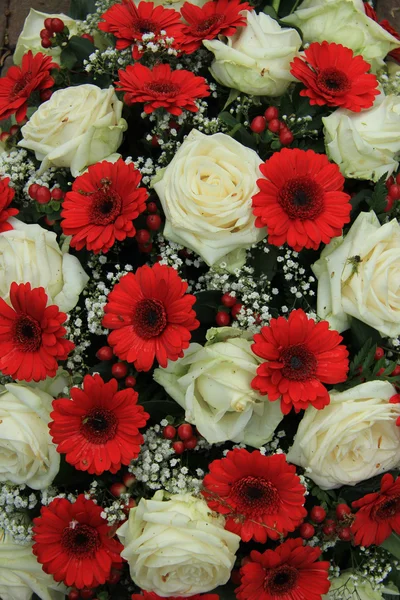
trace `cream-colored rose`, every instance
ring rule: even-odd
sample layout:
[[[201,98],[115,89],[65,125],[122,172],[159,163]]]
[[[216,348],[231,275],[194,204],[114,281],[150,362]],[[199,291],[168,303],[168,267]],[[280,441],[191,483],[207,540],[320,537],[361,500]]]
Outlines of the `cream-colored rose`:
[[[350,0],[305,0],[294,13],[283,18],[284,22],[300,28],[305,42],[321,42],[325,41],[341,44],[353,50],[355,54],[361,54],[366,61],[370,63],[374,72],[384,65],[383,60],[389,52],[400,46],[400,41],[393,36],[372,19],[366,15],[361,0],[354,1]]]
[[[13,541],[11,537],[0,530],[0,598],[3,600],[31,600],[34,592],[41,600],[65,600],[67,589],[62,583],[55,582],[52,576],[45,573],[32,552],[32,544],[25,545],[17,544]]]
[[[389,175],[398,168],[400,153],[400,96],[380,94],[370,109],[357,113],[344,109],[337,109],[328,117],[323,118],[326,151],[330,159],[336,163],[345,177],[377,181],[383,175],[387,173]]]
[[[389,382],[381,381],[373,381],[359,385],[340,393],[334,390],[330,394],[330,404],[322,410],[317,410],[312,407],[307,408],[300,423],[292,446],[287,457],[288,461],[310,470],[307,475],[323,489],[333,489],[345,485],[353,485],[399,466],[400,462],[400,429],[395,423],[400,414],[400,404],[389,403],[389,399],[397,392]]]
[[[0,481],[27,485],[33,489],[44,489],[50,485],[59,471],[60,458],[50,436],[48,425],[52,408],[53,397],[39,389],[18,383],[5,384],[6,391],[0,393]]]
[[[400,596],[397,590],[393,585],[379,588],[373,587],[370,580],[359,572],[349,569],[341,573],[340,576],[331,580],[331,586],[328,595],[322,596],[322,600],[384,600],[383,593],[392,596]]]
[[[318,279],[317,314],[321,318],[329,321],[332,328],[340,332],[350,327],[350,317],[355,317],[379,331],[384,336],[395,337],[400,334],[400,223],[395,219],[381,226],[373,211],[360,213],[345,237],[334,238],[322,252],[320,259],[311,267]]]
[[[35,152],[36,158],[42,162],[40,172],[51,166],[70,168],[72,175],[76,177],[85,167],[100,161],[116,151],[122,141],[123,133],[127,127],[126,121],[121,118],[123,102],[119,101],[113,88],[103,89],[91,84],[85,84],[61,89],[55,92],[48,101],[42,104],[21,130],[23,138],[18,145]]]
[[[29,13],[25,20],[22,32],[19,36],[13,57],[14,64],[21,65],[23,55],[30,50],[35,54],[39,52],[52,56],[54,62],[60,64],[61,48],[58,46],[54,48],[46,49],[42,47],[41,43],[40,32],[44,27],[44,20],[47,18],[60,18],[68,28],[71,36],[77,34],[77,24],[75,20],[63,14],[54,14],[44,13],[31,8]]]
[[[252,389],[251,382],[255,376],[257,368],[262,361],[251,351],[252,335],[233,328],[227,327],[209,330],[205,347],[195,343],[190,344],[183,358],[174,362],[170,361],[166,369],[158,368],[154,371],[154,379],[164,387],[169,395],[184,408],[186,421],[195,425],[202,436],[210,443],[215,443],[228,441],[241,442],[254,447],[260,447],[269,441],[283,416],[278,403],[270,402],[266,396],[262,396]]]
[[[137,507],[130,511],[128,521],[121,526],[117,533],[124,547],[121,556],[128,561],[132,580],[141,588],[155,593],[163,597],[176,596],[190,596],[209,591],[228,582],[235,560],[235,554],[239,548],[240,537],[224,529],[225,520],[221,515],[211,512],[204,500],[187,494],[170,496],[160,489],[150,501],[142,498]]]
[[[199,254],[208,265],[213,265],[229,253],[240,248],[246,248],[259,241],[266,235],[265,229],[255,228],[255,218],[252,213],[252,197],[258,190],[256,180],[260,178],[259,165],[263,162],[255,151],[244,146],[229,136],[221,133],[206,135],[196,130],[192,130],[154,187],[161,201],[166,218],[164,236],[171,241],[184,245]]]
[[[235,34],[221,41],[217,40],[204,40],[204,45],[216,56],[209,70],[216,81],[225,86],[253,95],[281,96],[295,79],[290,73],[290,63],[297,54],[302,43],[300,36],[297,31],[291,28],[283,28],[267,14],[247,11],[247,26],[238,28]]]
[[[26,224],[16,219],[10,218],[13,229],[2,233],[0,237],[0,296],[8,303],[10,286],[13,282],[22,283],[30,282],[32,287],[43,287],[48,295],[50,303],[57,304],[61,311],[69,312],[77,304],[80,294],[86,285],[88,278],[77,258],[67,252],[68,247],[60,250],[55,233],[48,231],[36,224]]]

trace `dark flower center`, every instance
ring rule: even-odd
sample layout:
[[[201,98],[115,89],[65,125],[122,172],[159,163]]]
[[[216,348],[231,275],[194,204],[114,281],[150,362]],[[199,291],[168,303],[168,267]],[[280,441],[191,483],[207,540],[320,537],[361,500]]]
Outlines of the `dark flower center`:
[[[143,34],[152,33],[157,34],[159,31],[159,27],[157,23],[151,20],[147,19],[138,19],[134,25],[133,28],[136,34],[137,33]]]
[[[143,299],[137,303],[133,318],[133,326],[137,335],[145,340],[157,336],[163,332],[167,324],[166,312],[163,304],[160,300],[154,299]]]
[[[207,33],[211,29],[216,25],[219,25],[225,21],[225,16],[221,14],[215,14],[197,24],[196,29],[196,33],[201,34]]]
[[[279,192],[278,199],[279,203],[290,219],[297,219],[301,220],[314,219],[320,215],[323,210],[324,204],[324,192],[320,185],[312,178],[308,176],[304,176],[288,180]]]
[[[32,77],[32,73],[30,72],[26,72],[28,73],[23,74],[14,85],[12,89],[12,96],[15,96],[20,94],[27,86],[31,81]]]
[[[171,96],[176,96],[180,90],[180,86],[177,85],[168,80],[160,80],[158,81],[154,81],[146,84],[145,89],[153,93]]]
[[[23,352],[35,352],[40,348],[42,341],[42,331],[39,322],[31,316],[24,314],[20,314],[14,322],[13,339],[17,349]]]
[[[264,590],[272,596],[283,596],[287,597],[286,594],[290,593],[296,586],[298,578],[298,573],[297,569],[289,565],[283,565],[276,568],[267,570],[264,582]]]
[[[373,518],[377,521],[384,521],[390,519],[394,517],[400,513],[400,496],[396,496],[383,501],[373,510]]]
[[[61,541],[61,545],[68,555],[72,557],[87,558],[93,557],[98,549],[101,547],[101,541],[98,531],[93,527],[89,525],[80,523],[76,521],[72,521],[62,532]]]
[[[237,511],[244,515],[255,514],[273,514],[278,511],[280,504],[280,500],[278,492],[271,482],[261,477],[247,476],[235,482],[232,487],[231,497],[235,500]]]
[[[324,69],[318,74],[317,79],[317,84],[319,88],[323,91],[328,93],[334,96],[339,96],[344,94],[350,89],[351,85],[349,80],[347,76],[344,72],[333,67]]]
[[[284,349],[281,354],[280,360],[284,365],[282,371],[282,375],[287,379],[297,381],[309,380],[315,376],[317,369],[317,360],[314,354],[305,346],[300,344]]]
[[[114,222],[121,213],[122,205],[122,200],[119,194],[112,189],[111,188],[111,182],[107,180],[103,182],[102,187],[91,195],[90,218],[91,223],[97,225],[104,226]]]
[[[118,424],[118,420],[114,412],[103,408],[93,408],[85,417],[82,421],[80,429],[81,434],[92,444],[103,444],[112,439],[114,439],[117,431]]]

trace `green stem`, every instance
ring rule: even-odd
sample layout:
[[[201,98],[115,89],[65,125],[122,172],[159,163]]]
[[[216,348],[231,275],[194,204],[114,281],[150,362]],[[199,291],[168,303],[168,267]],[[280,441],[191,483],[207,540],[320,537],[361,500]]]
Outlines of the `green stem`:
[[[272,6],[278,16],[279,6],[280,8],[280,1],[282,0],[273,0],[272,5]]]
[[[300,1],[301,0],[296,0],[296,1],[291,10],[289,14],[292,14],[296,9]]]

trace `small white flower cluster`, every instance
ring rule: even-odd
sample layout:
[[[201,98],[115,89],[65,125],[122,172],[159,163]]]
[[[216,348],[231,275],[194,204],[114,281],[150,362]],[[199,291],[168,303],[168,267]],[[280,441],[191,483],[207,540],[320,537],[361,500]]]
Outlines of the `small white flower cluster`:
[[[110,75],[113,79],[117,77],[117,73],[119,69],[125,69],[127,65],[132,64],[132,56],[131,49],[118,50],[112,47],[109,47],[104,50],[96,49],[93,53],[89,55],[88,60],[84,60],[85,71],[92,74],[95,80],[97,76]]]
[[[114,500],[110,506],[104,507],[102,512],[101,517],[107,521],[109,526],[112,526],[125,520],[126,516],[123,510],[129,499],[129,497],[126,502],[122,498],[118,500]],[[125,493],[123,496],[127,496]]]
[[[142,40],[137,43],[137,49],[141,54],[148,53],[166,53],[170,56],[178,56],[178,51],[173,46],[174,42],[174,38],[167,35],[167,31],[161,30],[157,40],[155,42],[155,34],[151,32],[143,34]]]
[[[360,577],[368,579],[374,589],[380,589],[384,581],[392,570],[394,565],[395,569],[399,570],[399,561],[391,554],[380,546],[375,546],[367,548],[361,546],[360,549],[363,555],[363,561],[360,567]]]
[[[176,70],[184,69],[188,70],[193,73],[198,74],[200,71],[204,72],[204,69],[211,64],[212,59],[212,55],[204,48],[200,48],[195,52],[188,55],[184,54],[179,57],[179,62],[175,66]],[[211,84],[216,88],[215,84]]]
[[[78,31],[80,34],[85,33],[93,34],[93,33],[98,31],[98,25],[101,20],[102,15],[114,4],[115,4],[115,0],[96,0],[95,4],[96,10],[92,13],[87,14],[85,21],[78,21]],[[110,35],[110,44],[112,39]]]
[[[167,265],[173,267],[179,273],[184,263],[183,259],[179,256],[179,252],[183,250],[183,246],[167,240],[160,234],[156,237],[155,241],[157,245],[157,250],[159,255],[163,259],[158,262],[162,265]]]
[[[140,156],[134,161],[134,166],[139,170],[142,176],[142,184],[145,186],[149,186],[153,177],[156,173],[156,166],[153,161],[151,157],[145,157]],[[124,161],[127,163],[132,162],[131,157],[127,157],[129,158]]]
[[[299,263],[298,259],[299,253],[288,247],[279,247],[280,255],[276,258],[279,265],[278,269],[283,271],[285,281],[288,282],[287,286],[288,290],[294,297],[294,299],[301,299],[306,300],[307,296],[311,297],[315,296],[315,292],[311,284],[315,283],[315,277],[311,274],[307,273],[306,269]]]
[[[385,95],[400,95],[400,70],[393,74],[389,74],[386,69],[378,73],[377,77]]]
[[[67,499],[69,502],[74,503],[76,500],[76,495],[71,493],[65,494],[67,493],[60,493],[58,489],[54,486],[50,486],[44,490],[42,490],[41,495],[41,503],[44,507],[50,505],[53,500],[57,498]]]
[[[32,525],[29,517],[26,511],[34,508],[38,502],[36,495],[28,490],[24,484],[20,485],[3,484],[0,488],[0,528],[10,535],[17,544],[29,544],[32,539]]]
[[[14,188],[16,192],[16,200],[26,200],[26,182],[35,175],[36,171],[34,162],[29,158],[28,153],[25,149],[19,149],[15,148],[10,152],[4,152],[0,153],[0,177],[6,177],[10,178],[10,186]]]
[[[74,382],[77,383],[81,381],[82,377],[80,373],[76,371],[78,365],[82,370],[85,369],[85,359],[87,356],[91,343],[89,337],[89,333],[84,326],[82,330],[83,321],[81,317],[83,317],[81,306],[76,306],[67,316],[67,321],[65,325],[66,331],[66,337],[76,345],[68,357],[67,368],[72,370],[75,373],[74,378]]]

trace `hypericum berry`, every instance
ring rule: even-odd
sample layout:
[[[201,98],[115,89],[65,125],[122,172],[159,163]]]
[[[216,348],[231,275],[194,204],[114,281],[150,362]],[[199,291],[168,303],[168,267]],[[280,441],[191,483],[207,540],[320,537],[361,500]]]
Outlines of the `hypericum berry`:
[[[293,134],[290,130],[286,129],[282,129],[279,134],[279,140],[282,145],[287,146],[291,144],[293,142],[294,138]]]
[[[250,125],[250,129],[255,133],[262,133],[266,128],[266,119],[262,116],[256,116],[252,121]]]
[[[166,439],[172,440],[173,439],[176,437],[177,431],[175,427],[171,425],[168,425],[164,427],[163,432],[163,437]]]
[[[394,177],[392,176],[391,176],[386,180],[385,184],[388,189],[395,181]],[[397,181],[397,177],[396,179],[396,183],[400,183],[398,182]]]
[[[110,346],[106,345],[102,347],[97,351],[96,356],[100,361],[107,361],[111,360],[114,356],[113,350]]]
[[[54,188],[51,192],[51,196],[53,200],[59,201],[63,199],[65,194],[61,188]]]
[[[347,515],[351,514],[351,508],[346,504],[342,503],[337,505],[335,510],[337,519],[340,521],[344,520]]]
[[[392,373],[391,374],[392,377],[400,375],[400,365],[396,365],[396,366]]]
[[[315,530],[314,526],[309,523],[304,523],[300,526],[299,530],[300,536],[304,539],[310,539],[314,536],[315,532]]]
[[[52,32],[51,32],[45,28],[40,31],[40,35],[39,33],[41,39],[48,39],[52,36]]]
[[[350,527],[340,528],[337,534],[340,540],[348,542],[349,541],[351,541],[352,537],[351,531]]]
[[[395,180],[398,185],[400,185],[400,174],[399,172],[396,176]]]
[[[44,26],[47,31],[51,33],[53,32],[52,25],[52,18],[50,17],[51,18],[46,18],[44,21]]]
[[[117,584],[120,580],[121,578],[121,574],[119,571],[115,570],[111,570],[111,572],[107,580],[107,582],[112,585],[113,585]]]
[[[327,536],[329,537],[335,534],[336,530],[336,526],[335,522],[331,519],[327,519],[323,527],[322,528],[323,533]]]
[[[129,388],[133,388],[136,384],[136,378],[133,376],[127,376],[125,380],[125,386]]]
[[[154,147],[158,147],[159,145],[159,141],[157,140],[159,140],[158,136],[154,135],[153,134],[151,141],[151,145]]]
[[[42,102],[47,102],[51,97],[53,93],[54,92],[50,89],[40,90],[40,98]]]
[[[148,202],[146,207],[148,212],[151,213],[156,213],[157,211],[157,204],[154,202]]]
[[[6,131],[0,133],[0,142],[6,142],[9,137],[10,137],[10,133]]]
[[[216,321],[217,325],[221,327],[229,325],[231,320],[229,314],[223,311],[219,311],[216,315]]]
[[[234,306],[237,302],[237,301],[236,297],[233,296],[228,293],[226,293],[222,296],[221,301],[221,303],[226,307],[230,308]]]
[[[185,450],[185,447],[183,442],[181,441],[177,441],[172,444],[172,447],[177,455],[178,455],[182,454]]]
[[[157,214],[151,214],[147,216],[146,220],[146,224],[148,228],[152,231],[156,231],[160,229],[162,222],[161,217]]]
[[[10,128],[9,132],[12,136],[16,135],[19,131],[20,129],[19,125],[14,125]]]
[[[46,37],[41,40],[41,46],[46,49],[52,47],[52,43],[50,38]]]
[[[376,374],[377,376],[381,376],[384,373],[385,369],[384,367],[383,367],[379,369]]]
[[[122,362],[118,362],[114,364],[113,363],[111,370],[113,376],[118,379],[122,379],[122,378],[126,377],[128,369],[127,364]]]
[[[91,43],[94,43],[94,37],[91,35],[87,33],[85,33],[80,36],[84,39],[88,39]]]
[[[137,231],[136,235],[136,239],[138,243],[139,244],[145,244],[149,242],[151,238],[151,235],[149,231],[145,229],[141,229]]]
[[[383,348],[379,347],[377,347],[374,356],[375,360],[379,360],[384,357],[384,353],[385,355]]]
[[[236,320],[237,316],[240,312],[243,307],[243,304],[239,303],[237,303],[232,307],[231,312],[232,318]]]
[[[68,596],[68,600],[79,600],[80,598],[80,593],[78,590],[74,589],[73,589],[69,592]]]
[[[384,208],[384,212],[389,212],[393,207],[395,200],[389,196],[387,196],[386,199],[386,205]]]
[[[57,18],[52,18],[51,21],[51,28],[54,33],[62,33],[64,29],[65,26],[63,21],[61,19]]]
[[[277,107],[271,106],[265,110],[264,115],[265,119],[269,122],[274,119],[278,119],[279,115],[279,111]]]
[[[28,193],[29,195],[32,199],[36,199],[36,194],[40,187],[41,186],[35,183],[36,184],[31,184],[28,189]]]
[[[390,403],[395,404],[400,403],[400,393],[397,393],[390,397],[389,402]]]
[[[192,437],[184,442],[185,449],[190,450],[192,450],[197,446],[198,440],[196,437]]]
[[[185,423],[178,427],[177,433],[179,438],[184,441],[189,439],[193,437],[194,434],[192,425]]]
[[[327,514],[323,507],[319,506],[314,506],[309,513],[310,518],[313,522],[318,523],[322,523],[325,519]]]
[[[153,248],[153,244],[150,242],[142,244],[138,244],[138,250],[143,253],[149,253],[151,252]],[[162,260],[162,257],[159,257],[158,260]]]
[[[128,472],[123,475],[123,481],[124,485],[128,488],[132,486],[136,480],[136,476],[131,473]]]
[[[80,598],[83,600],[89,600],[93,599],[95,593],[94,590],[93,590],[89,588],[85,588],[81,590],[80,591]]]
[[[39,204],[43,205],[48,203],[51,199],[51,194],[49,188],[44,186],[39,186],[39,189],[37,190],[35,199]]]
[[[269,131],[273,132],[271,133],[276,133],[279,131],[280,127],[280,122],[278,119],[274,118],[269,121],[268,126]]]
[[[121,482],[117,482],[113,484],[112,484],[110,488],[110,492],[111,492],[113,496],[118,497],[122,496],[120,495],[126,493],[127,489],[125,485]]]
[[[389,197],[395,199],[393,200],[397,200],[400,199],[400,185],[394,184],[393,184],[389,187],[388,192]]]
[[[44,218],[44,222],[50,227],[52,227],[55,223],[57,221],[49,219],[46,215]]]

